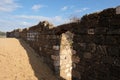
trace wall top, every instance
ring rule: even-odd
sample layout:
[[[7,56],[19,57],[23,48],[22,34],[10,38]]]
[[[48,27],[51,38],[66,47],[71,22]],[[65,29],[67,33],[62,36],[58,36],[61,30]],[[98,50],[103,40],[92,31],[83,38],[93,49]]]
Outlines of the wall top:
[[[116,9],[116,14],[120,14],[120,6],[117,6]]]

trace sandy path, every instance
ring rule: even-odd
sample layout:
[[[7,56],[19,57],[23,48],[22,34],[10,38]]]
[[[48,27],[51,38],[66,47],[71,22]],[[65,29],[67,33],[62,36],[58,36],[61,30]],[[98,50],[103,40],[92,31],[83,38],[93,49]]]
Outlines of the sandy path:
[[[0,80],[57,80],[54,75],[53,75],[51,71],[47,66],[46,64],[42,63],[40,58],[27,44],[20,40],[18,40],[14,38],[0,38]]]

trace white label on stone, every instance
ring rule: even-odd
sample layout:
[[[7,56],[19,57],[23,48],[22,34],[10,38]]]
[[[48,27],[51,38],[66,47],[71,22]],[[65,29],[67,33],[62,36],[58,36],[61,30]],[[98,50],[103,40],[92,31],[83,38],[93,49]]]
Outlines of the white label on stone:
[[[119,6],[117,7],[116,8],[116,14],[120,14],[120,6]]]

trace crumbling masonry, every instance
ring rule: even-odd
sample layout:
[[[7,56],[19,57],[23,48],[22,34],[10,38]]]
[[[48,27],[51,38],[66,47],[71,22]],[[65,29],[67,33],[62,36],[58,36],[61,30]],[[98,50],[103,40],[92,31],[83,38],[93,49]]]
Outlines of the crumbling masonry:
[[[117,6],[119,7],[106,9],[100,12],[87,15],[83,16],[79,22],[75,22],[61,25],[57,27],[54,27],[53,25],[46,21],[41,22],[37,25],[30,27],[31,28],[26,28],[22,30],[18,29],[11,32],[7,32],[7,37],[12,37],[21,38],[27,42],[41,57],[46,64],[52,69],[55,74],[59,76],[59,80],[120,80],[120,6]]]

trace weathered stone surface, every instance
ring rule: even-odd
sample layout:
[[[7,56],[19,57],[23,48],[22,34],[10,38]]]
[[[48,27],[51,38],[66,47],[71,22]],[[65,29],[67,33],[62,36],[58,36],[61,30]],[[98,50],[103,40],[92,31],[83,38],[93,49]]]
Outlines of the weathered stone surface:
[[[60,66],[60,61],[54,61],[54,66]]]
[[[67,80],[72,80],[72,53],[73,51],[71,47],[72,45],[73,34],[72,33],[68,31],[68,32],[62,34],[61,40],[60,53],[60,66],[61,66],[60,69],[60,76]],[[62,68],[61,68],[63,65],[64,69]],[[65,66],[67,67],[64,67]]]
[[[100,12],[95,13],[86,15],[81,18],[80,22],[77,22],[65,24],[58,26],[59,27],[50,28],[50,24],[47,21],[41,22],[37,25],[33,26],[28,29],[27,28],[22,30],[23,31],[16,31],[16,30],[7,33],[9,37],[18,37],[18,32],[20,37],[26,41],[30,46],[34,48],[36,52],[38,52],[41,57],[43,57],[43,61],[56,73],[63,78],[67,80],[119,80],[120,78],[119,73],[120,75],[120,8],[119,6],[116,8],[112,8],[106,9]]]
[[[59,45],[54,45],[53,48],[55,50],[59,50],[60,46],[59,48]]]
[[[72,56],[72,62],[75,63],[79,63],[80,62],[80,58],[77,56]]]
[[[84,54],[84,58],[92,59],[90,58],[92,58],[92,54],[88,52],[85,52]]]
[[[60,57],[61,60],[65,60],[67,56],[68,55],[61,54]]]
[[[54,60],[60,60],[60,57],[55,55],[51,55],[51,58]]]
[[[75,55],[76,53],[76,51],[72,49],[72,55]]]
[[[120,14],[120,6],[119,6],[117,7],[116,8],[116,14]]]
[[[94,29],[88,29],[88,34],[94,34],[95,33]]]

